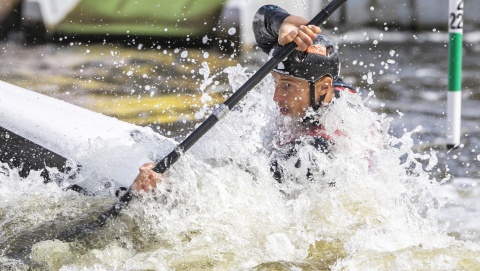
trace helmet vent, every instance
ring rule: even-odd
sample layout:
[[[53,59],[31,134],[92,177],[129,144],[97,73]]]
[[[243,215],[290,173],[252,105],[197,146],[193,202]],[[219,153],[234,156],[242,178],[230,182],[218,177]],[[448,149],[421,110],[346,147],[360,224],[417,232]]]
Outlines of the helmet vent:
[[[334,51],[334,47],[332,46],[327,46],[326,50],[327,56],[330,56]]]
[[[297,52],[296,59],[297,57],[297,61],[303,62],[307,56],[307,53],[303,51],[299,51],[301,52]]]

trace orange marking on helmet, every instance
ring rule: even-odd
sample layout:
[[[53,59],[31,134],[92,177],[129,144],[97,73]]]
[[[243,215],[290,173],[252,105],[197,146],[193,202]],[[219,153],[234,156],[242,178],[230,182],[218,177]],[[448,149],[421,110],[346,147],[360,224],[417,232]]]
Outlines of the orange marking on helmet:
[[[306,51],[308,53],[316,54],[325,56],[327,55],[326,51],[326,47],[322,45],[313,45],[309,47],[308,47]]]

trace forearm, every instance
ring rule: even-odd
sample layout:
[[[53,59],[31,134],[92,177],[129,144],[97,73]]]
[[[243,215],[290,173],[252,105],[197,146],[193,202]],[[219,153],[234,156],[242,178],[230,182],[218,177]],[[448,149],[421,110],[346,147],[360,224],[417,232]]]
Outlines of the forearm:
[[[260,8],[257,12],[254,17],[253,24],[253,30],[257,44],[264,52],[268,54],[273,46],[278,42],[278,38],[279,32],[280,27],[284,21],[290,14],[286,11],[278,6],[272,5],[265,5]]]

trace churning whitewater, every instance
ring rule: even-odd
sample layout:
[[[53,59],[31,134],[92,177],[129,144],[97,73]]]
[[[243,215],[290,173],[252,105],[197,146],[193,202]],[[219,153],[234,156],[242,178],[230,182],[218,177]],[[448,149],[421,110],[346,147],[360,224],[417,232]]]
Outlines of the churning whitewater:
[[[434,179],[428,171],[435,166],[435,154],[420,159],[430,161],[426,166],[412,150],[414,131],[407,131],[399,138],[389,134],[391,119],[374,112],[364,105],[373,93],[345,94],[324,110],[320,120],[328,134],[340,134],[329,153],[324,153],[307,144],[299,145],[297,152],[305,163],[298,167],[288,160],[282,165],[290,172],[283,183],[275,181],[270,170],[271,151],[267,148],[283,136],[276,124],[288,122],[282,119],[273,101],[273,79],[269,76],[248,95],[244,101],[210,131],[166,173],[167,182],[162,183],[153,194],[146,194],[132,202],[122,215],[103,228],[73,242],[62,242],[41,237],[67,228],[76,222],[109,208],[114,202],[112,182],[97,171],[82,170],[69,176],[56,172],[57,180],[46,185],[38,172],[32,172],[25,180],[3,164],[0,168],[0,242],[4,244],[0,264],[2,270],[27,270],[31,268],[68,271],[80,270],[480,270],[480,245],[469,241],[461,241],[447,234],[446,228],[440,228],[435,217],[442,204],[431,193],[441,180]],[[173,146],[172,141],[159,136],[144,139],[144,145],[136,150],[109,148],[108,143],[89,144],[77,153],[92,164],[104,164],[107,172],[109,164],[130,157],[132,152],[149,152],[152,160],[162,158]],[[232,90],[238,89],[250,75],[241,66],[226,68]],[[62,188],[74,183],[95,189],[96,196],[82,195]],[[197,118],[205,118],[212,108],[198,112]],[[307,166],[313,174],[312,181],[304,177]]]

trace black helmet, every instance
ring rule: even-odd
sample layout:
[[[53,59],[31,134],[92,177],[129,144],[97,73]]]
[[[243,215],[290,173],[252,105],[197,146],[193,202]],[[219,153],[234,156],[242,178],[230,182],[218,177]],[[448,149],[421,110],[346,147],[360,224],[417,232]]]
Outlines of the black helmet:
[[[333,80],[337,79],[339,72],[339,55],[337,47],[328,39],[322,35],[318,35],[313,41],[313,46],[308,47],[306,51],[300,51],[296,50],[289,55],[286,59],[278,64],[274,71],[283,74],[313,82],[326,75],[330,76]],[[272,49],[270,55],[274,55],[282,47],[277,44]]]

